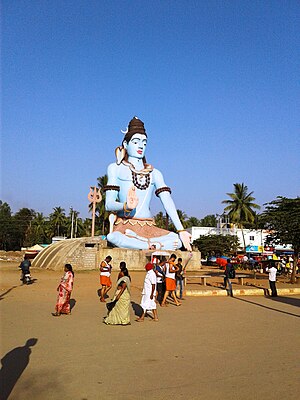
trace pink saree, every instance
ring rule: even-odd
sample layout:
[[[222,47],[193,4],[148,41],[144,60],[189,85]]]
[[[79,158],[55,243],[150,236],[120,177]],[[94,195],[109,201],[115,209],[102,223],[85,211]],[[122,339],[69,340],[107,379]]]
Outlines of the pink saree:
[[[73,282],[74,280],[73,275],[71,271],[67,271],[61,279],[61,281],[58,288],[58,294],[56,306],[56,311],[57,313],[68,314],[71,312],[70,303],[70,298],[73,286]]]

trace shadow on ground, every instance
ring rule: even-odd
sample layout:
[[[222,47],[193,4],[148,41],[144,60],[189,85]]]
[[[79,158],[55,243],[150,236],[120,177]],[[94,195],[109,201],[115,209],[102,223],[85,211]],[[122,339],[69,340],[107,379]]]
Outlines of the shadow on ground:
[[[277,312],[296,317],[298,317],[299,319],[300,315],[298,314],[296,314],[281,310],[271,307],[263,305],[264,304],[257,303],[253,301],[248,300],[236,297],[234,297],[234,299],[251,304],[256,306],[259,307],[271,310]],[[277,298],[269,297],[265,297],[268,299],[272,301],[277,301],[278,297]],[[285,302],[286,301],[280,301],[281,303],[285,303]],[[290,298],[286,298],[284,299],[288,299]],[[287,304],[289,304],[290,303],[286,303]],[[296,298],[295,300],[297,300]]]
[[[297,307],[300,307],[300,299],[291,297],[276,296],[278,297],[269,297],[269,299],[275,302],[287,304]]]
[[[37,338],[31,338],[27,340],[24,346],[15,348],[9,352],[1,359],[2,367],[0,371],[0,400],[7,400],[10,394],[23,372],[26,368],[30,361],[31,347],[35,346],[38,340]]]
[[[11,291],[17,287],[18,286],[13,286],[10,288],[5,292],[0,295],[0,300],[3,300],[7,294],[11,292]]]
[[[72,310],[75,306],[76,304],[76,300],[74,299],[70,299],[70,306],[71,312]]]
[[[132,301],[131,300],[131,304],[134,312],[137,317],[141,317],[143,313],[143,308],[138,304]]]

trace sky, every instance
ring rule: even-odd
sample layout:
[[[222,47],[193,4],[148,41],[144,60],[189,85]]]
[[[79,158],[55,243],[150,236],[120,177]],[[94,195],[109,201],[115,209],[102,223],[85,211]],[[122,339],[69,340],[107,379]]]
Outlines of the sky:
[[[293,198],[299,196],[300,170],[299,154],[300,146],[300,4],[298,0],[184,0],[138,0],[1,0],[1,93],[1,186],[0,199],[8,203],[14,213],[24,206],[48,216],[58,205],[68,212],[71,207],[80,212],[82,218],[88,217],[88,194],[90,186],[96,185],[98,177],[104,175],[109,164],[115,161],[114,151],[123,139],[122,131],[134,115],[143,120],[148,136],[147,161],[162,172],[177,207],[189,216],[201,218],[209,214],[221,214],[224,208],[223,202],[234,189],[233,183],[245,183],[260,206],[280,196]],[[157,198],[150,205],[154,214],[164,209]]]

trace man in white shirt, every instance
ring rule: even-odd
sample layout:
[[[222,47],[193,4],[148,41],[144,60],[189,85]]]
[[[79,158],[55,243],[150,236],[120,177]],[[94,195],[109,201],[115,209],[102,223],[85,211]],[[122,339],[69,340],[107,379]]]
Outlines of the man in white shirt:
[[[271,260],[270,263],[270,267],[267,267],[265,271],[269,273],[269,283],[271,291],[271,297],[277,297],[276,281],[276,277],[277,271],[276,264],[275,260]]]
[[[152,311],[153,315],[152,321],[158,322],[158,316],[157,312],[155,299],[156,293],[156,287],[157,279],[156,274],[153,269],[154,265],[151,263],[147,263],[145,267],[147,273],[145,277],[143,290],[142,295],[141,304],[140,304],[143,309],[143,314],[135,321],[139,322],[143,322],[147,311]]]

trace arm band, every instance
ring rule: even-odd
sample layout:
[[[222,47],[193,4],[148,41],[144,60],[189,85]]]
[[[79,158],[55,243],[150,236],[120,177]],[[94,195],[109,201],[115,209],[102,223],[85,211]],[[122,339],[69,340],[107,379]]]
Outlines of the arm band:
[[[120,186],[112,185],[107,185],[102,188],[103,192],[105,192],[109,190],[121,191],[120,190]]]
[[[155,191],[155,195],[158,196],[159,196],[159,194],[165,191],[169,192],[171,195],[171,191],[170,187],[164,187],[160,188]]]

